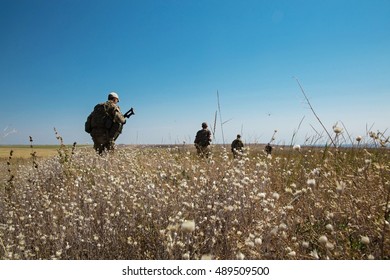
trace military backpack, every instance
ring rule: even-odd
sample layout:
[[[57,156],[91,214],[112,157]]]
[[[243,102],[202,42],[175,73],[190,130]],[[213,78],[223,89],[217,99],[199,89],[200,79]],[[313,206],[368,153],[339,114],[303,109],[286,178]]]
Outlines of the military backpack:
[[[113,122],[112,117],[109,115],[108,110],[108,105],[106,102],[104,103],[97,104],[92,112],[88,117],[86,122],[85,123],[85,130],[87,133],[91,133],[92,129],[97,128],[109,130],[111,129]]]

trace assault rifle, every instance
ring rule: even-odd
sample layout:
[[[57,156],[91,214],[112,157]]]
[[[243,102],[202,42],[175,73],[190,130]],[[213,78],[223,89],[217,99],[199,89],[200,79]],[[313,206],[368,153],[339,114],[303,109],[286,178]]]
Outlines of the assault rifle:
[[[126,112],[123,116],[126,118],[128,118],[133,115],[135,115],[134,109],[132,108]]]

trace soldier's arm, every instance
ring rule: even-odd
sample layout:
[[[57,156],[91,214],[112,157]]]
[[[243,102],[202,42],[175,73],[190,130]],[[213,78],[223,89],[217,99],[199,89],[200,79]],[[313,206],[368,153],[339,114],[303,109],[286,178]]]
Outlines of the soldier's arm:
[[[126,123],[126,119],[125,118],[119,110],[116,110],[115,113],[114,118],[114,122],[115,122],[119,123],[124,124]]]
[[[194,144],[197,144],[199,141],[199,132],[197,132],[195,137]]]
[[[120,107],[118,106],[113,104],[112,108],[111,106],[112,113],[111,113],[113,117],[113,121],[116,123],[125,124],[126,122],[126,120],[122,113],[121,114]]]

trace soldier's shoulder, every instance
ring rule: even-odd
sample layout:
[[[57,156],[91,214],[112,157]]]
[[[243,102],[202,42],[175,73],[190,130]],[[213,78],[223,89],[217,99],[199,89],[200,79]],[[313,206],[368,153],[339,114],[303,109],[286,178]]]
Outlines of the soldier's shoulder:
[[[105,105],[105,102],[100,103],[96,104],[94,108],[97,108]]]

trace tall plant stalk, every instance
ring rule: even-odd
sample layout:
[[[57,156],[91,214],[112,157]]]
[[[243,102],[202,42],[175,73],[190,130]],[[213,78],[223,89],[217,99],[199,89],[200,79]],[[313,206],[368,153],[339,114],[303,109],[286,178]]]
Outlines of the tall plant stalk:
[[[299,81],[295,76],[294,78],[297,82],[307,103],[308,104],[310,109],[323,128],[327,134],[334,147],[336,147],[336,145],[327,129],[326,128],[316,113],[312,105]]]
[[[221,113],[220,102],[219,96],[219,92],[217,90],[217,96],[218,110],[220,118],[221,131],[222,137],[223,145],[225,145],[224,133],[223,128],[223,123],[224,125]]]

